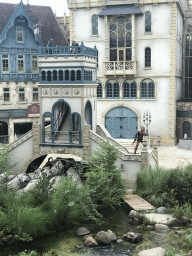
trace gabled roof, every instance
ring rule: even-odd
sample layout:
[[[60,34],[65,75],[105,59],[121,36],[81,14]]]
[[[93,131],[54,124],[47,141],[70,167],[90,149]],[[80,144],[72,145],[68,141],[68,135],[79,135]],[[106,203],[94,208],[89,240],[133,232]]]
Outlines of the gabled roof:
[[[43,6],[24,5],[34,25],[40,22],[42,26],[41,27],[41,40],[43,43],[45,47],[51,38],[53,39],[53,45],[63,46],[68,45],[68,44],[63,35],[57,22],[51,7]],[[13,14],[17,8],[22,3],[18,4],[0,3],[0,35],[1,35],[10,19]]]

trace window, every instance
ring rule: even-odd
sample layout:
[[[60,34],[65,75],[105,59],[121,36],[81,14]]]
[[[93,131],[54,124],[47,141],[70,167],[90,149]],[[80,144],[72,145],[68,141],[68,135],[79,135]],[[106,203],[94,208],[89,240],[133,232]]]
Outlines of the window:
[[[59,70],[59,80],[62,81],[63,79],[63,71],[61,70]]]
[[[98,35],[98,15],[93,15],[92,18],[92,35]]]
[[[25,92],[24,88],[19,88],[19,102],[24,102],[25,100]]]
[[[33,101],[38,101],[39,99],[38,88],[33,88]]]
[[[55,70],[53,70],[53,81],[57,81],[57,71]]]
[[[124,81],[123,88],[123,98],[137,98],[137,87],[136,82],[132,81],[126,81],[125,83]]]
[[[112,22],[110,26],[110,61],[128,61],[132,59],[132,28],[131,17],[130,15],[128,16],[115,18]]]
[[[51,71],[47,71],[47,81],[51,81],[52,79],[51,75]]]
[[[65,80],[69,80],[69,70],[65,70]]]
[[[146,33],[151,32],[151,12],[149,11],[148,10],[145,14],[145,31]]]
[[[185,70],[184,74],[185,80],[185,98],[192,98],[192,64],[192,31],[192,27],[190,26],[187,27],[187,32],[185,38],[186,45],[185,49],[184,60]]]
[[[23,27],[17,27],[16,30],[16,39],[17,43],[23,43],[24,41],[24,36]]]
[[[119,98],[119,83],[115,81],[114,83],[112,82],[107,82],[106,89],[106,98]]]
[[[24,55],[18,55],[18,72],[24,72]]]
[[[46,75],[45,71],[42,71],[42,81],[45,81],[46,79],[45,73]]]
[[[32,57],[32,72],[38,72],[38,67],[37,56],[35,55],[33,56]]]
[[[155,98],[155,86],[154,82],[148,79],[146,80],[144,80],[141,84],[141,98]]]
[[[71,72],[71,81],[75,81],[75,71],[73,69]]]
[[[77,70],[77,80],[81,80],[81,71],[79,70]]]
[[[2,72],[9,72],[9,55],[7,54],[2,54]]]
[[[145,66],[146,68],[150,68],[151,66],[151,50],[148,46],[145,50]]]
[[[3,88],[3,92],[4,102],[10,102],[10,93],[9,88]]]
[[[102,84],[100,83],[98,83],[97,90],[97,98],[102,98]]]

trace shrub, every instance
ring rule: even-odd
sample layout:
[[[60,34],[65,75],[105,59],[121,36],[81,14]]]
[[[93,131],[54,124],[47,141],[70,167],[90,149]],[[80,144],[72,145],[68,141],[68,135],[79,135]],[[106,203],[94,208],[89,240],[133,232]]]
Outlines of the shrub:
[[[77,221],[99,221],[100,216],[101,215],[97,212],[96,207],[93,203],[91,198],[90,195],[89,187],[85,185],[77,184],[77,182],[73,180],[69,177],[67,179],[67,177],[61,181],[61,183],[56,186],[54,196],[53,194],[52,204],[55,217],[55,221],[57,225],[59,225],[66,226],[71,225],[72,222]]]
[[[95,151],[94,152],[94,157],[90,158],[87,167],[89,171],[85,174],[86,178],[86,183],[90,188],[91,195],[93,202],[97,205],[97,209],[101,212],[108,210],[114,209],[120,206],[121,202],[121,198],[125,195],[125,188],[124,183],[121,176],[122,171],[117,168],[116,163],[118,156],[119,150],[114,146],[105,141],[101,143],[101,148]]]
[[[179,244],[186,250],[192,250],[192,228],[190,228],[185,231],[187,232],[183,234],[179,239]]]
[[[180,219],[182,217],[180,216],[185,216],[189,218],[192,218],[192,205],[189,203],[185,203],[185,204],[180,206],[178,202],[172,210],[173,213],[176,218]]]

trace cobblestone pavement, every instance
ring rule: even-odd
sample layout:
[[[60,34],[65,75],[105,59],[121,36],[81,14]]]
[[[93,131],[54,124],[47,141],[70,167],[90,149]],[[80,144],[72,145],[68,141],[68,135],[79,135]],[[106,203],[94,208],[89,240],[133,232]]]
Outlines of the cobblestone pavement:
[[[192,165],[192,152],[191,150],[187,150],[181,149],[176,146],[161,146],[159,147],[158,148],[159,165],[160,167],[169,168],[175,168],[178,166],[185,166],[191,163]]]

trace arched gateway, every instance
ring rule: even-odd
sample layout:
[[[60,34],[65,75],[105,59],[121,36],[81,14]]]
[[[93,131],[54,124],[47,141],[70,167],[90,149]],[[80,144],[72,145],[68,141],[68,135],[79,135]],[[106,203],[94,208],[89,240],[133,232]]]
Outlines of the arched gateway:
[[[137,116],[131,109],[123,107],[118,107],[113,109],[108,112],[105,118],[105,126],[108,131],[113,138],[120,139],[132,139],[137,131]]]

